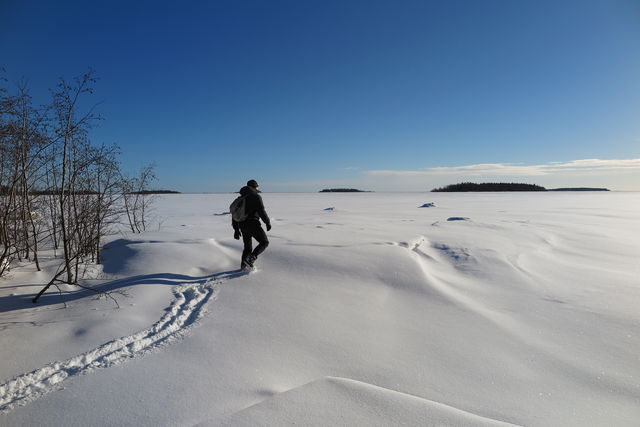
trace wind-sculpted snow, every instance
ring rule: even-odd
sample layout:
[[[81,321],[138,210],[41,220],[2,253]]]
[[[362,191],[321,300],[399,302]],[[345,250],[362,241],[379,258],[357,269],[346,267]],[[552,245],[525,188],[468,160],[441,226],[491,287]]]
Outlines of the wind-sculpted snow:
[[[435,251],[448,253],[449,258],[457,261],[457,257],[452,255],[452,251],[448,246],[441,244],[431,244],[426,237],[421,236],[412,242],[399,245],[409,249],[413,252],[413,256],[417,264],[421,270],[427,283],[451,302],[474,312],[493,323],[500,328],[504,329],[508,329],[508,325],[512,324],[513,320],[473,299],[457,288],[450,275],[440,275],[435,273],[434,265],[441,264],[437,261],[438,255]],[[463,252],[467,257],[471,257],[467,252]]]
[[[232,426],[247,426],[266,425],[273,426],[296,425],[319,426],[323,425],[374,426],[388,426],[393,425],[416,426],[508,426],[515,425],[506,422],[483,417],[441,403],[367,383],[346,378],[334,377],[325,377],[276,395],[261,402],[237,412],[221,423],[207,421],[200,423],[196,427],[205,427],[217,425]]]
[[[177,339],[183,336],[204,314],[206,305],[209,300],[216,297],[221,279],[220,276],[201,283],[190,283],[176,286],[173,291],[175,299],[160,320],[145,330],[106,343],[90,351],[60,362],[55,362],[34,371],[20,375],[0,385],[0,412],[4,412],[18,405],[24,404],[60,387],[66,379],[100,368],[105,368],[143,354]]]

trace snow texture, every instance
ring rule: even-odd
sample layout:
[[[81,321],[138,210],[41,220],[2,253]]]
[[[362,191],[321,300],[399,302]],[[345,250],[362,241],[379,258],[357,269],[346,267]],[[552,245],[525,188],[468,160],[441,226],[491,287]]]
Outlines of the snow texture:
[[[36,306],[29,301],[56,268],[48,253],[42,253],[42,273],[29,264],[16,264],[0,286],[0,426],[91,426],[114,425],[159,426],[267,425],[422,426],[428,425],[637,426],[640,418],[640,238],[640,193],[483,193],[482,194],[441,193],[431,196],[438,209],[417,209],[424,201],[425,193],[262,194],[272,221],[269,249],[257,260],[258,271],[246,275],[238,271],[242,242],[234,240],[229,215],[211,215],[226,211],[235,195],[162,195],[156,205],[157,225],[141,236],[120,232],[106,245],[94,284],[113,290],[126,290],[131,297],[120,299],[121,309],[84,291],[65,294],[65,309],[57,292],[47,292]],[[446,221],[450,218],[470,218],[474,220]]]
[[[207,302],[216,295],[219,283],[223,278],[222,276],[215,279],[210,279],[201,284],[186,284],[176,287],[173,291],[175,299],[163,317],[150,327],[137,333],[108,342],[90,351],[61,362],[56,362],[17,377],[0,385],[0,412],[8,410],[17,405],[25,403],[60,387],[62,382],[72,376],[83,374],[94,369],[105,368],[142,354],[174,340],[185,334],[202,316]]]

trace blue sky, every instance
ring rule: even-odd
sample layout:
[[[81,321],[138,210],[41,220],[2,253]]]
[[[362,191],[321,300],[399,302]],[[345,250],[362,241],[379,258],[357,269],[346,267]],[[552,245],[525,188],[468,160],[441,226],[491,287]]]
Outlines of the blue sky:
[[[633,0],[519,1],[515,0],[387,1],[156,1],[112,2],[1,0],[0,9],[0,63],[10,81],[28,77],[34,96],[44,96],[59,76],[72,77],[92,66],[100,77],[94,97],[105,120],[92,132],[95,142],[117,143],[122,149],[124,167],[133,170],[151,162],[157,164],[158,186],[188,192],[234,191],[250,177],[259,181],[264,191],[313,191],[332,186],[351,186],[380,191],[418,191],[461,181],[512,181],[536,183],[550,187],[571,185],[604,186],[622,190],[640,190],[640,2]]]

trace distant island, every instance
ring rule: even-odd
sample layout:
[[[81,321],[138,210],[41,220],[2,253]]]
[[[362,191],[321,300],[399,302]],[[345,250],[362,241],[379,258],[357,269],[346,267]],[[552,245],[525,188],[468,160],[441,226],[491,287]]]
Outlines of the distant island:
[[[605,188],[593,188],[585,187],[565,188],[547,189],[541,186],[533,184],[517,183],[476,183],[466,182],[464,183],[454,184],[431,190],[433,192],[514,192],[519,191],[521,192],[536,191],[611,191]]]
[[[609,189],[605,188],[597,188],[581,187],[577,187],[575,188],[562,188],[550,189],[547,191],[610,191]]]
[[[432,192],[501,192],[524,191],[548,191],[544,187],[534,184],[512,183],[476,183],[466,182],[464,183],[454,184],[439,188],[433,189]]]
[[[324,189],[318,192],[321,192],[319,193],[334,192],[371,192],[369,191],[365,191],[357,189],[347,188],[335,188],[333,189]]]

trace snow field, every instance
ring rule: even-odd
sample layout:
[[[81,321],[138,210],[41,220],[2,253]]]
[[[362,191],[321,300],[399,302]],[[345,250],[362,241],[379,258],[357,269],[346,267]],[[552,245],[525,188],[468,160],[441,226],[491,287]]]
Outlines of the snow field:
[[[17,332],[29,330],[33,346],[46,334],[57,330],[56,354],[70,353],[45,367],[60,366],[85,354],[110,367],[79,376],[72,371],[64,382],[42,386],[46,394],[25,387],[25,398],[0,415],[0,425],[363,425],[552,425],[635,426],[640,418],[640,319],[639,315],[640,195],[633,193],[565,194],[263,194],[273,225],[270,247],[259,260],[257,273],[230,277],[239,262],[241,244],[233,239],[227,211],[233,195],[183,195],[162,197],[156,209],[163,222],[159,230],[114,242],[104,267],[123,282],[133,297],[84,334],[108,337],[103,346],[121,341],[107,334],[134,311],[143,319],[152,319],[169,283],[183,282],[203,293],[207,277],[227,271],[213,287],[218,297],[205,317],[200,293],[184,293],[184,304],[177,293],[162,320],[151,320],[141,333],[151,334],[150,347],[114,349],[117,360],[131,363],[111,363],[91,351],[74,352],[80,337],[59,331],[76,329],[84,322],[83,300],[74,301],[70,308],[40,314],[40,326],[0,329],[3,341],[17,342]],[[189,330],[188,338],[154,352],[154,327],[164,330],[163,319],[180,306],[187,319],[163,343]],[[44,383],[49,374],[65,376],[62,369],[52,368],[37,379],[16,372],[4,378],[25,378],[26,385]],[[11,368],[31,364],[37,357],[1,348],[3,360],[34,359]],[[28,311],[4,309],[0,318],[15,321]],[[64,312],[78,315],[65,323],[46,323]],[[89,360],[80,359],[79,366],[90,366]],[[194,315],[201,327],[191,328]],[[30,293],[30,287],[9,290]],[[435,206],[420,210],[427,201]]]
[[[209,299],[215,298],[221,278],[207,280],[199,284],[186,284],[176,287],[173,291],[175,299],[163,317],[149,328],[132,335],[120,338],[104,344],[95,349],[62,362],[56,362],[44,367],[17,377],[0,385],[0,412],[10,410],[16,405],[23,404],[58,388],[67,377],[82,374],[95,369],[106,368],[130,358],[135,357],[178,338],[199,320],[204,313],[204,308]]]

